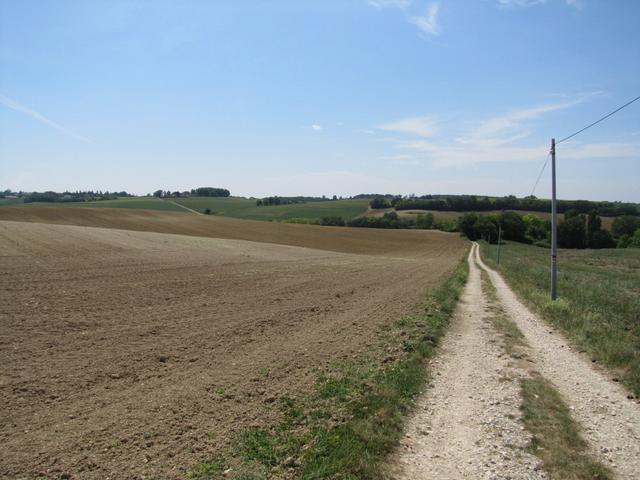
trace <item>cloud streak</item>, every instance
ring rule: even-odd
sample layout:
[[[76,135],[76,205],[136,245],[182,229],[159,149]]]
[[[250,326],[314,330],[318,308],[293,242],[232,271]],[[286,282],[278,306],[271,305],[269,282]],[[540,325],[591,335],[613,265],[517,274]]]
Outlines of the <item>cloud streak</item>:
[[[405,9],[411,4],[411,0],[368,0],[368,5],[375,8],[380,9],[393,7],[391,8],[398,8]]]
[[[406,118],[380,125],[376,128],[380,130],[405,134],[415,135],[421,137],[428,137],[433,136],[436,132],[436,120],[432,117],[425,116],[421,117],[412,117]]]
[[[89,139],[55,122],[38,112],[34,110],[22,105],[7,97],[0,95],[0,103],[6,107],[13,110],[24,114],[39,122],[76,139],[88,143],[92,143]]]
[[[423,33],[434,36],[439,35],[441,30],[440,26],[438,22],[439,4],[435,2],[429,5],[426,12],[423,16],[416,16],[410,17],[409,21],[420,29]]]
[[[377,128],[403,134],[403,137],[389,139],[395,148],[427,162],[432,166],[441,168],[465,166],[484,163],[507,162],[523,162],[543,159],[549,148],[548,143],[523,145],[519,142],[530,136],[534,130],[534,121],[547,114],[571,108],[584,102],[594,94],[586,94],[573,100],[536,106],[512,111],[504,115],[484,119],[466,128],[461,135],[451,138],[437,138],[438,126],[432,117],[412,117],[395,121]],[[563,157],[569,159],[626,158],[640,156],[640,143],[572,143],[568,142],[563,148]],[[427,122],[423,126],[421,121]]]

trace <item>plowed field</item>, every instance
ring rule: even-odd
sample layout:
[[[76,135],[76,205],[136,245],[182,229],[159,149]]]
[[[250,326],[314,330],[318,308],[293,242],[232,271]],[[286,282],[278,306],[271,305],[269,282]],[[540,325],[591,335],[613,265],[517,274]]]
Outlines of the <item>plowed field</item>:
[[[369,230],[251,222],[165,212],[34,208],[0,210],[0,217],[26,221],[0,221],[0,478],[184,478],[184,470],[214,454],[226,445],[236,431],[270,423],[278,413],[278,399],[306,394],[320,372],[334,362],[371,349],[373,360],[389,353],[375,351],[379,328],[411,311],[427,289],[437,285],[461,257],[465,246],[458,236],[436,232]]]

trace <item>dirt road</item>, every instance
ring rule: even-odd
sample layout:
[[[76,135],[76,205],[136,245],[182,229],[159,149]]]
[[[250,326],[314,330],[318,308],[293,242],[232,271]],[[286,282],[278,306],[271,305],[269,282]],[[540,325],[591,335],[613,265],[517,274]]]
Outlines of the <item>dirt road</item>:
[[[399,479],[431,479],[494,478],[529,479],[546,478],[536,459],[522,450],[529,439],[520,422],[519,378],[528,373],[516,364],[510,364],[497,342],[498,334],[488,320],[486,299],[481,287],[480,267],[487,271],[497,291],[498,299],[508,315],[525,335],[533,362],[529,368],[537,370],[555,385],[570,406],[596,458],[613,470],[620,479],[630,480],[640,478],[640,405],[627,397],[628,392],[592,365],[590,361],[571,349],[561,334],[552,330],[521,303],[498,274],[487,267],[479,257],[479,247],[475,243],[469,257],[470,269],[469,280],[455,318],[442,347],[442,353],[435,362],[432,385],[418,402],[415,416],[410,420],[402,446],[391,462],[390,470],[393,477]]]
[[[342,232],[341,228],[282,229],[264,222],[227,222],[177,213],[186,223],[184,229],[223,230],[230,234],[330,247],[324,250],[238,240],[0,220],[0,478],[69,478],[98,479],[184,478],[185,469],[214,456],[242,429],[267,425],[279,415],[282,398],[303,395],[330,364],[370,350],[373,361],[389,353],[376,348],[381,327],[410,313],[426,291],[453,270],[465,247],[456,235],[389,235],[382,232]],[[176,216],[152,216],[157,223],[144,224],[144,214],[124,214],[124,221],[147,227],[182,228]],[[97,217],[115,223],[117,216]]]

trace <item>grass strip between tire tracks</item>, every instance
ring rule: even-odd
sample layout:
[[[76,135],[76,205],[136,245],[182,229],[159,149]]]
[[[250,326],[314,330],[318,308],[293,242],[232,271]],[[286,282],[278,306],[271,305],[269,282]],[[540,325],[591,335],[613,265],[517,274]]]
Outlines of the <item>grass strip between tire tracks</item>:
[[[558,281],[558,299],[552,302],[549,297],[550,272],[548,251],[539,247],[511,242],[502,245],[501,262],[498,266],[495,258],[496,246],[479,241],[483,261],[501,274],[511,287],[528,306],[552,325],[560,328],[571,342],[580,349],[589,353],[593,362],[602,363],[608,367],[614,380],[623,382],[636,397],[640,397],[640,296],[640,252],[636,249],[561,250],[559,254]]]
[[[381,463],[397,444],[402,432],[404,420],[424,386],[428,376],[426,360],[433,357],[454,313],[468,275],[467,255],[465,254],[450,277],[429,295],[419,313],[396,321],[387,328],[389,343],[400,342],[401,354],[393,358],[386,358],[381,362],[373,362],[365,356],[336,366],[335,371],[320,375],[313,393],[302,399],[284,399],[281,404],[282,418],[280,423],[270,428],[252,429],[240,433],[228,453],[198,465],[186,473],[187,478],[198,479],[234,478],[243,480],[269,478],[338,479],[368,479],[381,478]]]
[[[530,369],[527,375],[520,379],[522,401],[521,408],[523,425],[532,436],[528,450],[542,461],[544,470],[552,480],[609,480],[613,478],[611,471],[591,456],[587,443],[581,435],[579,425],[572,417],[570,409],[554,385],[537,372]],[[489,300],[489,307],[492,312],[492,323],[501,336],[505,350],[516,362],[528,358],[527,351],[528,346],[524,335],[515,323],[506,314],[498,302],[496,291],[486,272],[482,271],[483,289]]]

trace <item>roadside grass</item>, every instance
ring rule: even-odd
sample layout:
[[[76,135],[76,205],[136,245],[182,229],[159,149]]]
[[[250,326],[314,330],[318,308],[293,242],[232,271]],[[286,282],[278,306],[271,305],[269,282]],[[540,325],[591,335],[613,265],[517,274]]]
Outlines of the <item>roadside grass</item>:
[[[545,470],[549,475],[551,479],[566,480],[608,480],[613,478],[611,471],[590,456],[587,444],[581,435],[578,426],[571,416],[571,412],[561,396],[550,382],[537,374],[529,378],[523,379],[521,383],[523,421],[526,429],[530,431],[533,436],[531,444],[531,452],[541,459]]]
[[[581,435],[578,424],[573,420],[570,410],[559,393],[552,384],[535,371],[529,371],[527,377],[520,379],[522,401],[521,408],[524,427],[531,433],[532,439],[528,450],[542,461],[544,470],[552,480],[609,480],[613,478],[610,470],[592,458],[588,449],[588,445]],[[495,288],[483,270],[482,275],[483,290],[489,298],[493,324],[502,338],[505,350],[512,358],[519,360],[527,357],[526,352],[528,345],[523,334],[516,324],[508,317],[498,302]]]
[[[349,362],[336,365],[330,372],[320,374],[313,393],[303,399],[286,399],[281,403],[282,420],[271,428],[253,429],[241,432],[226,455],[226,462],[217,458],[196,466],[186,473],[189,479],[216,479],[222,477],[225,468],[232,468],[231,478],[254,479],[275,478],[334,479],[379,479],[382,475],[382,461],[396,446],[402,432],[404,419],[428,379],[427,360],[433,356],[455,310],[459,297],[467,279],[468,267],[465,256],[450,277],[428,296],[419,313],[388,324],[381,332],[384,339],[380,347],[390,354],[378,361],[365,354]]]
[[[611,370],[615,378],[619,378],[636,396],[640,396],[640,249],[569,250],[560,250],[558,257],[558,299],[553,303],[549,297],[550,278],[549,253],[547,249],[512,242],[501,245],[501,264],[497,266],[495,256],[495,246],[480,241],[483,260],[493,268],[501,272],[519,296],[535,311],[552,324],[562,330],[574,345],[591,355],[593,362],[600,362]]]

